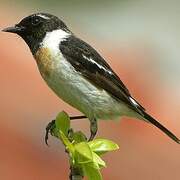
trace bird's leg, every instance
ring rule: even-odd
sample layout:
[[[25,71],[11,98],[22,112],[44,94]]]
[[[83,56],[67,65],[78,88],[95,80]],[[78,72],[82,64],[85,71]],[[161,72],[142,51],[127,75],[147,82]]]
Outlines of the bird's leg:
[[[70,120],[83,119],[87,118],[88,117],[81,115],[83,116],[72,116],[71,115]]]
[[[98,129],[97,120],[94,118],[95,119],[91,119],[90,122],[90,130],[91,134],[90,137],[88,141],[92,141],[96,135]]]

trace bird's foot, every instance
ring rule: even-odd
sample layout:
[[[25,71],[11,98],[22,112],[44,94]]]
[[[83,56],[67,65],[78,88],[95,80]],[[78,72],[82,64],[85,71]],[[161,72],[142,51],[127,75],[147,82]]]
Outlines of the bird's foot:
[[[48,145],[49,132],[50,134],[53,129],[54,129],[55,125],[55,120],[52,120],[51,123],[50,121],[46,127],[45,140],[46,145]]]
[[[92,119],[94,120],[90,120],[90,132],[91,134],[89,139],[88,140],[88,141],[92,141],[95,137],[97,133],[98,128],[97,121],[96,119]],[[52,133],[52,131],[55,127],[55,120],[52,120],[51,123],[50,121],[46,127],[45,140],[46,145],[48,145],[49,132],[50,133]],[[85,116],[74,116],[69,118],[71,119],[69,120],[81,119],[88,118]],[[70,130],[68,134],[71,134],[71,130]]]
[[[45,140],[46,145],[48,145],[49,132],[50,133],[52,133],[52,131],[55,127],[55,120],[52,120],[51,123],[50,121],[46,127]],[[88,117],[81,115],[83,116],[72,116],[71,115],[70,120],[83,119],[84,119]],[[69,130],[69,131],[69,136],[71,133],[70,134],[71,130]]]

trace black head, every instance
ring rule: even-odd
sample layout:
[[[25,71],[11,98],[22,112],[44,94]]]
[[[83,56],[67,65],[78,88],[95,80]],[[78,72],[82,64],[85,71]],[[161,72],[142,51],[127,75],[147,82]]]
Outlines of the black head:
[[[15,33],[17,34],[23,38],[30,48],[32,52],[35,52],[39,46],[40,42],[41,43],[47,32],[50,32],[57,29],[61,29],[67,32],[70,32],[66,25],[57,17],[53,15],[45,13],[36,13],[24,18],[17,24],[13,27],[10,27],[2,30],[5,32]]]

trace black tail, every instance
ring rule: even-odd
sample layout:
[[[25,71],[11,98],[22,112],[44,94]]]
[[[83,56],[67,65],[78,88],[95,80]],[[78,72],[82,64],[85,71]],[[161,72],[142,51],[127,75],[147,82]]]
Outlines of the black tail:
[[[177,143],[180,144],[180,140],[171,132],[157,121],[155,119],[145,112],[143,112],[144,118],[154,125],[161,130],[172,139]]]

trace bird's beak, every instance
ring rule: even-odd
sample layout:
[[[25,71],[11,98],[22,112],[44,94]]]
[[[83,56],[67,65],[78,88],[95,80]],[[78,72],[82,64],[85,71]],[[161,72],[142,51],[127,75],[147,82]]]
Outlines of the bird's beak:
[[[18,34],[24,31],[25,29],[25,28],[21,26],[16,25],[12,27],[8,27],[2,30],[3,32],[7,32],[14,33]]]

